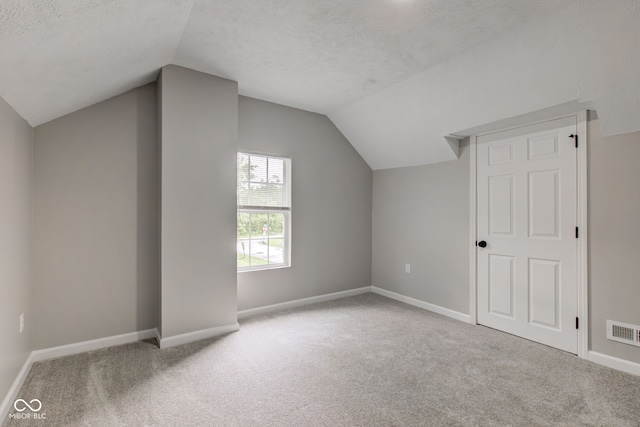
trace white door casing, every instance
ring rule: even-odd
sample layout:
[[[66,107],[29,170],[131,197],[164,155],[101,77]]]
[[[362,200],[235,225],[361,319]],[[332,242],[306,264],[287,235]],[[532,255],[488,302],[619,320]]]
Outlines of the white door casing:
[[[577,207],[577,151],[573,135],[577,135],[577,117],[573,116],[520,128],[481,136],[476,141],[477,167],[477,241],[486,241],[487,247],[477,247],[477,317],[478,323],[573,353],[578,353],[578,340],[576,318],[578,311],[577,261],[578,247],[575,233],[578,222]]]

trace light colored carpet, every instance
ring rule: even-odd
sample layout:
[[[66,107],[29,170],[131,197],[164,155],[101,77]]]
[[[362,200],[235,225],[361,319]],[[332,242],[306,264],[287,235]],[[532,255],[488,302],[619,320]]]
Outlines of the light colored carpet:
[[[545,426],[549,425],[640,426],[640,378],[593,364],[566,353],[479,326],[468,325],[375,295],[362,295],[241,321],[241,331],[223,337],[161,350],[151,342],[140,342],[34,364],[19,397],[26,399],[40,398],[47,421],[5,420],[5,426],[379,426]]]

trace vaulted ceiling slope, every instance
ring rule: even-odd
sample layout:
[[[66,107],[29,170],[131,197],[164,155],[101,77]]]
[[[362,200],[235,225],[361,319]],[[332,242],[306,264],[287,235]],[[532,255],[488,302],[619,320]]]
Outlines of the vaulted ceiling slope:
[[[448,135],[468,136],[478,129],[497,130],[485,124],[504,123],[507,118],[532,117],[531,113],[543,110],[549,115],[572,113],[584,108],[596,110],[606,136],[640,130],[640,1],[581,1],[511,33],[428,69],[412,77],[331,113],[329,117],[374,169],[430,163],[453,158],[443,138]]]
[[[154,80],[160,67],[172,63],[238,81],[241,94],[328,115],[373,169],[424,164],[456,158],[445,136],[465,136],[487,124],[539,110],[552,111],[558,105],[565,111],[588,107],[596,109],[607,135],[640,130],[640,3],[635,0],[144,0],[89,0],[81,2],[70,0],[0,0],[0,95],[31,124],[35,126]]]

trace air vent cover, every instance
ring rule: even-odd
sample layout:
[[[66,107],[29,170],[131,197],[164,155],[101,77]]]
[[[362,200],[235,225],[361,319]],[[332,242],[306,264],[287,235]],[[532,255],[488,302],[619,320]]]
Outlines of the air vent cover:
[[[607,339],[628,344],[638,346],[640,347],[640,326],[628,324],[611,320],[607,320]]]

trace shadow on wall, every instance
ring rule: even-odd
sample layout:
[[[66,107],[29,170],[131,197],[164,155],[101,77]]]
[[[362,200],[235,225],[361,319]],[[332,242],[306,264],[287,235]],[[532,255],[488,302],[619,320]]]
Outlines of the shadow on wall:
[[[150,295],[158,295],[160,291],[159,286],[159,192],[158,157],[156,84],[138,89],[137,96],[137,188],[136,194],[137,212],[137,236],[136,240],[137,248],[136,276],[137,296],[137,331],[154,327],[149,324],[151,318],[154,326],[158,324],[158,311],[157,298],[149,298]]]

